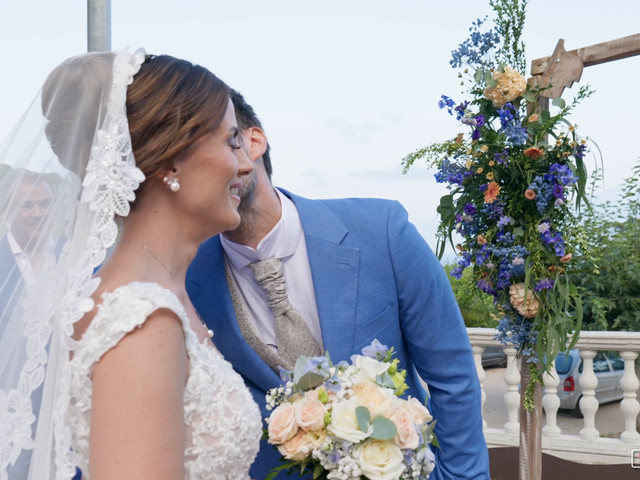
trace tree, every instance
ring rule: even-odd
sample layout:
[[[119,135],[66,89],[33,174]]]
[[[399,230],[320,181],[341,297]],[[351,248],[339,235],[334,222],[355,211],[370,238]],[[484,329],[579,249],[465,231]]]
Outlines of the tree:
[[[589,270],[585,263],[581,272],[573,275],[573,281],[582,290],[584,309],[584,329],[595,330],[640,331],[640,159],[626,180],[617,202],[608,201],[594,206],[582,213],[581,226],[577,235],[581,235],[598,268]]]

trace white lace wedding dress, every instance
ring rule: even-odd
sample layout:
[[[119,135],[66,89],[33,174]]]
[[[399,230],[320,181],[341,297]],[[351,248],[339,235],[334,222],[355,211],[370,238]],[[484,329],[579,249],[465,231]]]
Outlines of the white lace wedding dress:
[[[199,342],[197,336],[190,326],[183,306],[172,292],[154,283],[133,282],[103,295],[103,300],[98,312],[80,342],[71,363],[72,371],[71,398],[68,418],[72,431],[72,447],[79,456],[80,468],[88,480],[89,439],[92,387],[91,373],[96,363],[128,333],[142,325],[151,313],[160,308],[166,308],[176,313],[182,322],[190,364],[190,370],[184,396],[184,419],[188,432],[185,448],[185,478],[189,480],[231,480],[248,479],[249,468],[257,453],[261,434],[260,412],[241,378],[214,348]]]

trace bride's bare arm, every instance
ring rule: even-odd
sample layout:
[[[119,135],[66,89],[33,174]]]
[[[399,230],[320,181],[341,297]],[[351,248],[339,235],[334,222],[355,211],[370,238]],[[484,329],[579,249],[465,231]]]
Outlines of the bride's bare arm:
[[[181,322],[175,314],[167,310],[158,310],[151,315],[143,325],[126,336],[111,350],[105,354],[95,368],[93,374],[93,398],[91,418],[90,451],[91,480],[116,479],[120,480],[150,478],[157,480],[184,480],[184,466],[185,430],[183,402],[184,390],[188,375],[188,360]]]

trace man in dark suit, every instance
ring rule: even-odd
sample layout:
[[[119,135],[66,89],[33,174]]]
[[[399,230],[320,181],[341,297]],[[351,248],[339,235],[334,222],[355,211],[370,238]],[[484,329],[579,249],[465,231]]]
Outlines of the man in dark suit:
[[[407,213],[398,202],[378,199],[309,200],[272,187],[270,158],[267,139],[253,110],[236,91],[232,95],[245,152],[256,163],[253,172],[244,178],[239,211],[242,219],[238,229],[210,239],[203,243],[187,274],[187,288],[192,301],[202,318],[215,333],[214,342],[225,357],[243,377],[266,418],[264,392],[281,384],[272,359],[279,356],[273,317],[269,310],[265,294],[253,278],[251,264],[267,258],[279,258],[282,262],[290,302],[307,324],[308,330],[321,351],[328,351],[334,363],[346,360],[376,339],[395,350],[401,367],[407,370],[408,394],[424,401],[425,393],[420,378],[428,384],[431,412],[437,420],[436,432],[442,449],[435,449],[436,466],[431,479],[489,479],[488,453],[482,430],[480,387],[466,330],[446,276],[438,260],[407,217]],[[279,453],[264,441],[251,471],[252,478],[263,478],[278,462]]]

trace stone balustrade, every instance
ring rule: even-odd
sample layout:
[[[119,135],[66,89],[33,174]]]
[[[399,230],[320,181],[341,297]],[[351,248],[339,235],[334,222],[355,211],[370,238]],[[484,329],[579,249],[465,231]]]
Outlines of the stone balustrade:
[[[625,463],[629,464],[632,450],[640,450],[640,437],[637,424],[640,407],[637,396],[640,382],[636,373],[635,362],[640,352],[640,332],[582,332],[576,346],[583,360],[583,368],[579,383],[583,394],[580,404],[583,425],[578,435],[563,433],[557,422],[557,416],[560,404],[558,393],[558,378],[555,370],[550,374],[543,374],[544,384],[542,405],[545,413],[542,434],[542,451],[546,453],[584,463],[619,464]],[[620,414],[624,422],[624,429],[616,438],[602,437],[596,427],[595,420],[599,405],[594,393],[598,380],[594,372],[593,358],[600,351],[618,351],[624,362],[624,371],[620,383],[625,396],[619,404]],[[508,361],[503,377],[507,389],[503,399],[508,419],[502,428],[489,427],[484,421],[485,436],[489,447],[519,446],[520,369],[515,349],[503,345]],[[473,349],[477,374],[482,385],[486,376],[481,361],[481,354],[487,346],[494,345],[502,346],[495,338],[496,330],[484,328],[467,328],[468,333]],[[483,384],[482,393],[483,410],[487,396]]]

